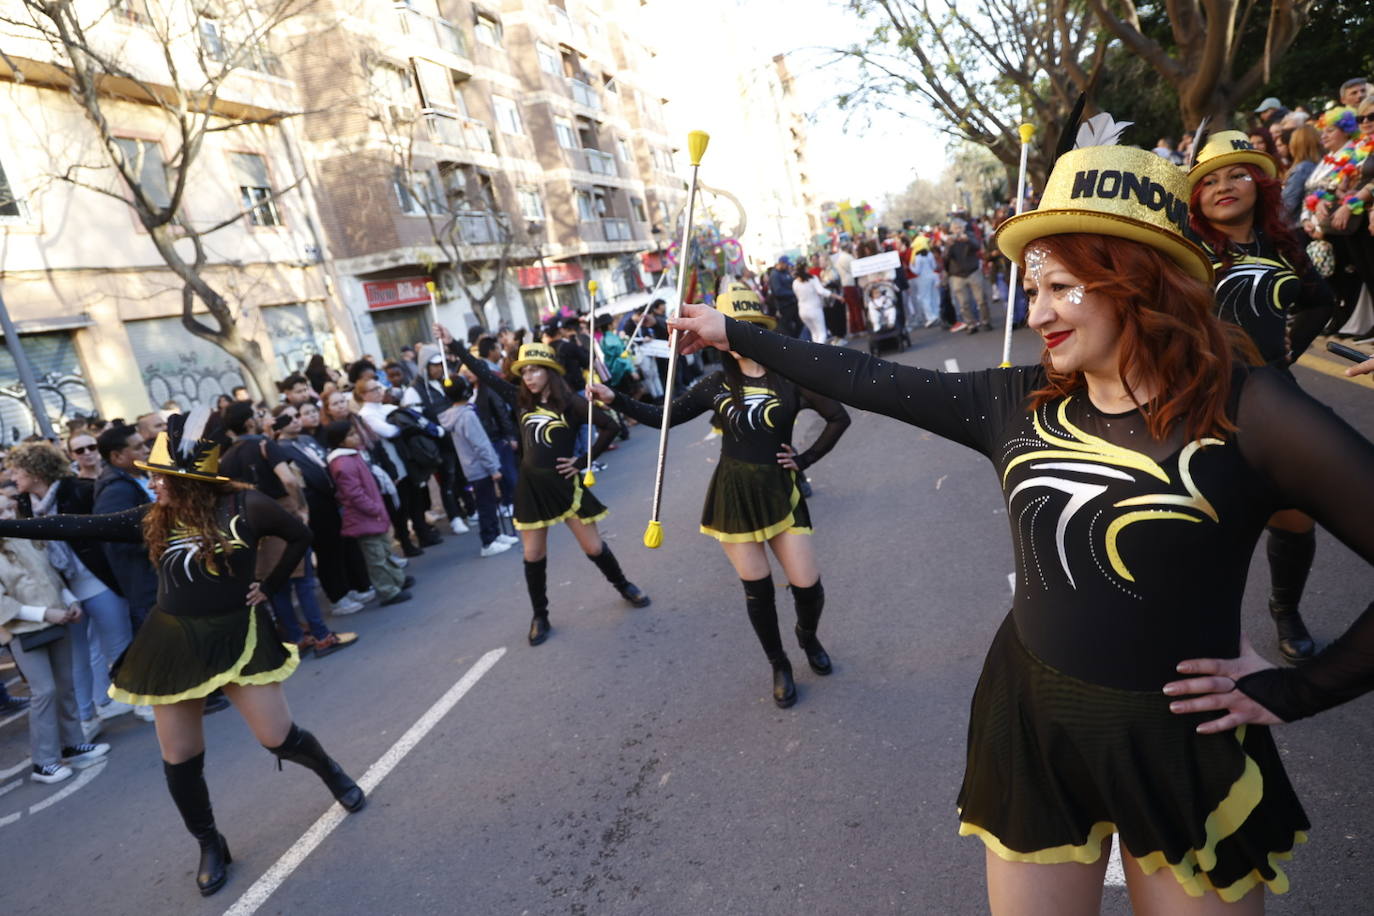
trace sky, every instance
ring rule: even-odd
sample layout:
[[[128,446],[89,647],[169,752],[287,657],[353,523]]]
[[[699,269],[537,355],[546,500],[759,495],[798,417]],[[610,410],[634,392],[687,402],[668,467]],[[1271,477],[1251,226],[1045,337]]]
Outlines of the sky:
[[[754,0],[672,0],[649,7],[657,29],[674,37],[660,50],[680,86],[673,86],[673,103],[708,124],[711,99],[692,91],[692,67],[767,66],[775,54],[787,53],[797,103],[810,120],[807,149],[812,187],[820,200],[866,200],[876,205],[887,194],[902,191],[917,176],[936,180],[944,164],[946,138],[930,125],[930,111],[912,101],[913,119],[889,113],[846,115],[832,101],[839,90],[858,81],[852,65],[818,66],[828,57],[823,46],[848,45],[862,40],[873,28],[860,21],[840,0],[793,0],[785,5]],[[721,45],[716,31],[723,16],[753,47],[744,61],[714,60],[709,49]]]

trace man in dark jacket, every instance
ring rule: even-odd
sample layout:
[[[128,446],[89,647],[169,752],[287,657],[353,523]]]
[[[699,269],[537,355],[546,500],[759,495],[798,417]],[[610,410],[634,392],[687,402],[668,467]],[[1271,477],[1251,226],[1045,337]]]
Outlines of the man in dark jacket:
[[[779,332],[794,337],[799,336],[801,325],[798,308],[798,300],[792,286],[793,274],[790,260],[786,257],[780,257],[768,276],[768,289],[771,302],[776,312]]]
[[[449,518],[451,531],[456,534],[465,533],[468,529],[463,519],[475,511],[467,492],[467,482],[462,472],[452,437],[446,434],[437,439],[441,462],[435,472],[445,515]],[[438,424],[440,415],[450,407],[450,400],[443,384],[445,367],[443,354],[437,349],[426,347],[427,356],[422,372],[403,393],[400,405],[420,411],[428,421]]]
[[[148,458],[148,446],[132,425],[121,424],[108,427],[97,439],[97,447],[107,467],[94,484],[93,514],[116,513],[151,502],[154,496],[146,473],[135,467],[134,463]],[[141,543],[105,543],[102,547],[113,576],[129,606],[132,627],[136,632],[156,602],[158,586],[156,573],[149,559],[146,546]]]
[[[949,330],[975,333],[981,328],[985,330],[991,329],[990,312],[980,272],[982,267],[981,247],[969,233],[965,223],[956,224],[954,239],[946,251],[945,267],[949,281],[950,296],[963,318]]]

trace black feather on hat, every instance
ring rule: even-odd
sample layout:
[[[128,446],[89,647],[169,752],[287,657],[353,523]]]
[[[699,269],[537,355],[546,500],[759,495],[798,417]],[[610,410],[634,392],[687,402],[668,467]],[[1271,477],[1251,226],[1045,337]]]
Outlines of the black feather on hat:
[[[147,471],[209,482],[229,482],[228,478],[219,475],[219,462],[223,444],[219,434],[217,417],[207,405],[195,407],[189,414],[174,414],[168,418],[166,430],[159,433],[146,462],[135,462],[136,466]]]

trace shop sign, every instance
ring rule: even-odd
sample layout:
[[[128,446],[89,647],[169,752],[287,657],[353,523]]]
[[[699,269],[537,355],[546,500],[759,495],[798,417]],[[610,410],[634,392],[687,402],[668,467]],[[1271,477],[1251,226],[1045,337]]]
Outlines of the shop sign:
[[[559,262],[545,266],[542,274],[539,267],[522,267],[518,269],[519,284],[521,289],[541,288],[544,284],[544,276],[547,275],[548,281],[551,285],[560,285],[581,282],[584,276],[583,268],[575,263]]]
[[[390,280],[364,281],[363,286],[368,308],[372,310],[416,305],[429,303],[430,299],[426,284],[430,278],[426,276],[416,276]]]

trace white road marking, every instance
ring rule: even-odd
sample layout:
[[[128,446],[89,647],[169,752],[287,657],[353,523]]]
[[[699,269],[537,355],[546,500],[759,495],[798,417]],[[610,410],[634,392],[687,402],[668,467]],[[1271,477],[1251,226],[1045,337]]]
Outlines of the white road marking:
[[[23,780],[21,779],[4,786],[0,786],[0,796],[2,796],[15,789],[16,789],[23,784]]]
[[[944,361],[945,372],[960,372],[957,359],[949,358]]]
[[[84,770],[71,782],[63,786],[61,790],[30,806],[26,811],[17,811],[0,819],[0,829],[19,820],[26,813],[31,816],[63,800],[81,789],[101,773],[107,764],[108,760],[102,760],[92,766]],[[22,779],[0,789],[0,796],[22,785]]]
[[[935,488],[938,491],[941,487],[944,480],[947,479],[948,475],[943,475],[938,478],[936,483]]]
[[[4,780],[31,767],[31,758],[26,758],[15,766],[5,770],[0,770],[0,781]]]
[[[357,782],[369,796],[375,788],[457,703],[506,652],[504,647],[487,653],[398,739]],[[348,814],[341,806],[333,804],[286,853],[225,912],[225,916],[249,916],[257,911],[308,856],[317,848]]]
[[[1104,881],[1107,886],[1124,886],[1126,881],[1119,847],[1118,838],[1114,835],[1112,839],[1112,846]]]
[[[3,727],[24,717],[27,715],[27,710],[23,710],[0,720],[0,727]]]

